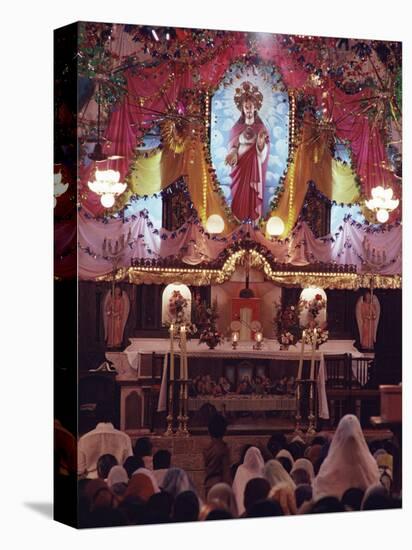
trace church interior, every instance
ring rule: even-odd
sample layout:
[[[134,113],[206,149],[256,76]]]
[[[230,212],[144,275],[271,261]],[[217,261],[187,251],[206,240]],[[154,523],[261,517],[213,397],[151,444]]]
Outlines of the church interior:
[[[87,527],[390,508],[401,507],[402,471],[402,43],[375,40],[82,22],[58,29],[55,35],[54,294],[55,322],[55,453],[57,486],[77,487],[79,513],[74,523]],[[67,513],[57,500],[57,515]]]

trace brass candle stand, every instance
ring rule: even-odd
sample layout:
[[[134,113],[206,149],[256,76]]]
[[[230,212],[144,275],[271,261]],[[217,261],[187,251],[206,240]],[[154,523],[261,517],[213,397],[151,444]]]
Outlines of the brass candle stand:
[[[188,419],[189,421],[188,412],[188,386],[189,380],[184,379],[180,379],[179,381],[179,413],[177,418],[178,422],[178,427],[175,435],[180,436],[187,437],[191,435],[188,429]]]
[[[164,436],[169,437],[174,436],[173,428],[174,412],[174,380],[169,380],[169,386],[168,409],[168,414],[166,418],[167,422],[167,427],[165,433],[164,431]]]
[[[316,433],[315,418],[315,411],[314,407],[315,403],[315,385],[316,381],[312,379],[309,382],[309,416],[308,414],[309,425],[307,431],[307,435],[313,435]]]
[[[301,415],[301,388],[302,380],[298,379],[296,381],[296,404],[295,425],[295,433],[299,435],[303,435],[303,431],[301,425],[302,416]]]

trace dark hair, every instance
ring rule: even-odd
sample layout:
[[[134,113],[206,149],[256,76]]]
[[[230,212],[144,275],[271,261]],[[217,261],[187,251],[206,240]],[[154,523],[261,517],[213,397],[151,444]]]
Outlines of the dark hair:
[[[270,491],[270,483],[266,479],[262,478],[255,478],[249,480],[245,486],[244,495],[244,506],[247,511],[252,506],[257,502],[266,499]]]
[[[292,464],[291,460],[287,457],[282,456],[275,459],[279,462],[280,462],[288,474],[290,473],[292,468]]]
[[[307,485],[303,484],[296,487],[295,492],[295,497],[297,509],[299,509],[304,502],[306,501],[310,501],[312,498],[312,489],[311,485]]]
[[[142,500],[135,496],[129,495],[120,503],[119,508],[124,514],[127,518],[128,524],[133,525],[139,524],[137,525],[145,524],[147,520],[146,504]]]
[[[261,500],[252,505],[248,511],[247,509],[246,517],[251,518],[265,517],[280,516],[284,515],[280,505],[278,502],[271,500]]]
[[[297,468],[297,469],[292,471],[290,475],[295,483],[296,486],[303,485],[310,485],[311,483],[310,477],[308,472],[305,469],[301,468]]]
[[[233,519],[233,517],[231,513],[227,510],[221,508],[217,508],[210,511],[205,519],[206,520],[222,520]]]
[[[103,479],[107,478],[112,467],[118,465],[118,462],[115,456],[111,454],[105,454],[100,456],[97,462],[97,473],[99,478]]]
[[[171,455],[170,451],[162,449],[156,452],[153,457],[153,469],[155,470],[162,469],[166,469],[170,467],[171,463]]]
[[[210,418],[208,425],[208,431],[211,437],[219,439],[223,438],[226,432],[227,426],[227,422],[224,416],[220,414],[215,414]]]
[[[144,468],[144,463],[142,457],[130,456],[125,460],[123,466],[127,473],[129,478],[130,479],[135,471],[140,468]]]
[[[341,501],[345,508],[354,511],[360,511],[364,493],[363,489],[357,488],[350,488],[346,490],[341,499]]]
[[[321,446],[325,445],[328,441],[329,440],[325,437],[320,435],[318,435],[314,437],[310,444],[311,446],[316,445],[321,445]]]
[[[151,456],[152,454],[152,450],[153,448],[152,443],[149,437],[141,437],[136,440],[134,447],[134,455],[137,457]]]
[[[393,508],[393,502],[387,490],[382,486],[375,486],[371,491],[366,497],[362,503],[361,508],[363,510],[378,510],[387,509]]]
[[[327,456],[329,451],[330,443],[331,442],[326,442],[322,447],[320,451],[319,458],[315,461],[314,466],[314,470],[315,476],[317,475],[323,462]]]
[[[117,508],[98,508],[89,514],[88,521],[88,527],[92,528],[103,527],[110,527],[125,526],[128,524],[127,519],[125,515],[121,509]]]
[[[343,504],[336,497],[328,496],[329,497],[324,497],[315,502],[311,509],[311,513],[328,513],[341,512],[345,511]]]
[[[303,457],[305,448],[305,446],[303,443],[296,441],[290,443],[287,447],[287,449],[290,453],[295,461]]]
[[[96,421],[97,423],[101,423],[105,422],[107,423],[112,422],[113,418],[113,415],[111,407],[105,403],[99,402],[96,404],[95,413]]]
[[[270,436],[270,437],[267,443],[267,448],[273,457],[275,457],[280,450],[286,447],[287,439],[286,441],[286,436],[282,433],[275,433]]]
[[[164,492],[160,492],[152,495],[147,502],[146,507],[147,519],[148,523],[154,524],[163,523],[170,521],[171,514],[173,501],[172,497],[168,493]]]
[[[182,491],[176,498],[174,503],[172,519],[176,522],[182,522],[197,521],[199,516],[199,501],[196,495],[193,491]]]

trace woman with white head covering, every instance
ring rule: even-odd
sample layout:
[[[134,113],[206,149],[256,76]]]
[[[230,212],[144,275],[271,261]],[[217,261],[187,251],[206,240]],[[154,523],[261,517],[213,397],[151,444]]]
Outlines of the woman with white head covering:
[[[296,486],[292,479],[283,466],[276,458],[267,462],[264,467],[264,476],[269,482],[272,488],[276,486],[281,483],[285,483],[290,486],[293,491],[295,490]]]
[[[291,464],[293,468],[294,463],[294,459],[291,453],[286,449],[281,449],[277,454],[275,458],[278,459],[283,457],[289,459],[291,463]]]
[[[243,463],[237,469],[232,487],[236,500],[239,516],[245,511],[244,502],[244,490],[249,480],[256,478],[263,477],[264,460],[260,451],[257,447],[250,447],[245,454]]]
[[[128,475],[125,469],[121,465],[117,465],[112,467],[109,473],[107,480],[107,486],[111,489],[113,493],[119,496],[123,495],[126,491],[129,480]]]
[[[305,458],[300,458],[295,461],[292,468],[291,474],[295,471],[301,469],[307,472],[311,484],[315,476],[314,473],[314,469],[313,465],[309,459]]]
[[[331,443],[328,454],[321,466],[318,474],[313,483],[313,499],[317,500],[325,496],[336,496],[339,500],[348,488],[359,488],[365,490],[379,482],[379,470],[375,460],[371,454],[366,442],[358,418],[353,415],[346,415],[340,421]]]
[[[236,500],[233,490],[227,483],[217,483],[210,489],[208,493],[207,499],[208,503],[221,502],[231,514],[233,518],[238,518],[238,512]]]

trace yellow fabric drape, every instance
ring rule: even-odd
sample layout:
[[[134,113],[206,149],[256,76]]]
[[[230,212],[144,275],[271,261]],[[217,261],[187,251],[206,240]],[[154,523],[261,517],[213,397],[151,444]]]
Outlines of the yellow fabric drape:
[[[350,166],[336,160],[332,160],[332,195],[330,198],[338,203],[349,204],[359,201],[359,189],[356,181],[356,177]]]
[[[293,228],[300,213],[307,190],[307,185],[310,180],[314,181],[318,190],[327,196],[331,198],[332,186],[332,172],[331,167],[332,159],[327,142],[328,136],[320,131],[314,121],[309,115],[305,114],[301,141],[296,150],[295,155],[285,179],[285,190],[280,198],[277,208],[271,212],[269,216],[278,216],[285,222],[285,230],[281,237],[286,237]]]
[[[133,164],[129,178],[129,188],[133,194],[144,195],[152,195],[159,192],[162,188],[160,169],[161,155],[161,151],[157,150],[154,154],[149,152],[148,157],[138,156],[133,163]]]

